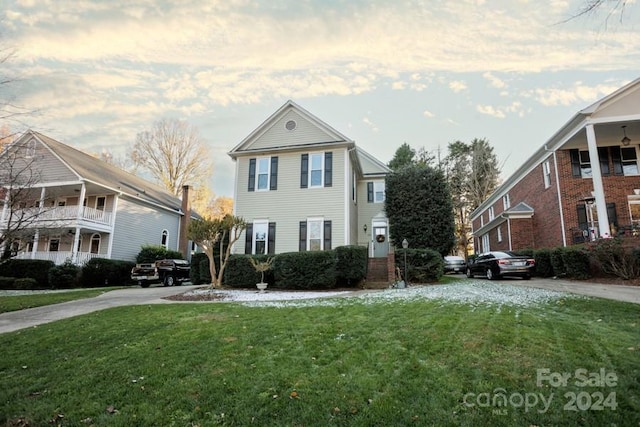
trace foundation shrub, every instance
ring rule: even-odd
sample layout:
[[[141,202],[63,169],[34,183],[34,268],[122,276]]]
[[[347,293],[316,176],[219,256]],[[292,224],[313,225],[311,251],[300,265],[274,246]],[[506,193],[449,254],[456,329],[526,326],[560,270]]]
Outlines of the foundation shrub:
[[[336,254],[334,250],[329,250],[325,251],[314,251],[282,253],[277,255],[272,266],[275,281],[273,287],[281,289],[328,289],[336,287]]]

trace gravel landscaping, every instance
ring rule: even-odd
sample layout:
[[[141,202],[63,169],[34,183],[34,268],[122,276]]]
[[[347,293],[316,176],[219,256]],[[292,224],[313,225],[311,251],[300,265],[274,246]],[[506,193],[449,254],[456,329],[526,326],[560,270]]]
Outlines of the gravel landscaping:
[[[497,306],[505,305],[523,307],[561,301],[570,298],[585,298],[562,292],[533,288],[515,286],[478,280],[469,280],[464,283],[449,285],[418,285],[403,289],[336,291],[268,291],[263,293],[253,290],[197,289],[169,298],[173,300],[186,301],[204,301],[237,302],[253,307],[330,306],[353,303],[375,304],[400,301],[433,300],[440,300],[444,302],[475,305],[479,304]]]

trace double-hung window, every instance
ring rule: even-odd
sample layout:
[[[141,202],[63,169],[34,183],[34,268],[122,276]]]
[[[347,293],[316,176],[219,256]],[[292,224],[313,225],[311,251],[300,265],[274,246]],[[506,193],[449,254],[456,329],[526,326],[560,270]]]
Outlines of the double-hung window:
[[[625,175],[638,175],[639,173],[638,165],[637,160],[637,155],[635,147],[622,147],[621,150],[621,161],[623,173]]]
[[[248,192],[258,191],[264,191],[277,190],[278,159],[277,155],[272,157],[267,157],[253,158],[249,159]]]
[[[504,211],[508,210],[511,206],[510,201],[510,197],[508,193],[504,195],[502,199],[503,199],[503,209]]]
[[[275,254],[275,242],[276,224],[267,220],[256,220],[247,225],[245,232],[246,234],[245,245],[245,254]]]
[[[385,181],[374,181],[367,183],[367,194],[369,203],[383,203],[385,199]]]
[[[301,154],[301,164],[300,187],[303,188],[309,188],[332,187],[332,165],[333,163],[332,152],[325,152],[323,153],[319,153]]]
[[[492,221],[494,218],[495,217],[494,208],[495,207],[491,206],[488,211],[489,221]]]
[[[300,237],[299,250],[304,251],[331,250],[331,221],[319,217],[317,218],[309,218],[305,221],[300,221]]]

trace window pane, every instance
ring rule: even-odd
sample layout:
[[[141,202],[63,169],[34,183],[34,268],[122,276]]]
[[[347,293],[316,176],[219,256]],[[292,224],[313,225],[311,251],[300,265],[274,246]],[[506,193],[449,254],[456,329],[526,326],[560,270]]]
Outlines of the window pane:
[[[254,230],[254,254],[266,254],[267,250],[267,244],[268,224],[264,222],[257,222],[253,224]]]
[[[309,238],[312,239],[320,239],[321,237],[321,230],[322,222],[320,221],[309,221]]]
[[[624,175],[637,175],[638,173],[638,168],[637,163],[633,162],[635,163],[628,163],[623,164],[623,171]]]
[[[322,169],[322,155],[318,154],[312,154],[311,157],[311,169]]]
[[[313,186],[322,186],[322,171],[320,170],[312,170],[311,175],[311,181],[310,185]]]
[[[632,221],[640,221],[640,203],[629,203],[629,205],[631,216]]]
[[[322,249],[321,246],[321,240],[319,239],[310,239],[309,244],[309,250],[314,251],[318,251]]]
[[[259,175],[258,176],[258,183],[257,188],[260,190],[267,189],[268,187],[268,175],[266,174],[261,174]]]

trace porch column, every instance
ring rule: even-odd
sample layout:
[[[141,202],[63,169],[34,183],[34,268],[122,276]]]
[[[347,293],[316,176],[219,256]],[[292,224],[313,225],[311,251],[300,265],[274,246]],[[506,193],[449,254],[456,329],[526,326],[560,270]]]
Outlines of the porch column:
[[[596,137],[593,124],[588,124],[585,126],[592,173],[592,179],[594,191],[596,208],[598,217],[598,224],[599,238],[606,234],[606,235],[610,235],[609,219],[607,213],[602,176],[600,166],[600,160],[598,154]]]
[[[84,181],[81,186],[81,190],[80,192],[78,206],[79,204],[78,215],[78,220],[81,220],[84,216],[84,200],[86,196],[86,187]]]
[[[80,231],[81,231],[80,227],[76,227],[74,235],[74,239],[73,243],[71,261],[73,264],[77,264],[79,247]]]
[[[36,229],[34,234],[33,247],[31,253],[31,259],[35,259],[36,254],[38,250],[39,244],[39,240],[40,236],[39,229]]]

